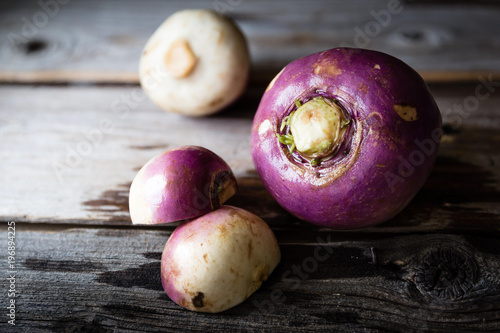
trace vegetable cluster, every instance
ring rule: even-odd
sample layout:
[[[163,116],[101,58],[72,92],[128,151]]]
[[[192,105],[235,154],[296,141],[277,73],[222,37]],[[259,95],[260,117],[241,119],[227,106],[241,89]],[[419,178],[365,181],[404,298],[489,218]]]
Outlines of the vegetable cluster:
[[[339,48],[316,53],[296,60],[288,65],[271,81],[264,94],[254,118],[251,133],[252,159],[265,186],[278,203],[296,217],[315,224],[336,229],[352,229],[370,226],[386,221],[398,213],[410,202],[427,178],[436,158],[441,132],[440,112],[423,79],[405,63],[385,53],[359,49]],[[257,216],[242,209],[223,204],[237,192],[236,180],[228,164],[214,153],[199,146],[183,146],[163,153],[153,158],[140,169],[131,186],[129,200],[130,213],[133,224],[157,224],[183,221],[170,236],[164,248],[161,264],[161,280],[164,290],[174,302],[189,310],[207,312],[220,312],[241,303],[259,288],[279,263],[281,256],[277,241],[270,227]],[[211,11],[203,10],[187,10],[176,13],[166,20],[150,38],[141,57],[140,66],[141,85],[151,99],[163,109],[191,116],[201,116],[218,112],[240,96],[247,83],[249,68],[248,49],[243,35],[233,22]]]
[[[254,214],[239,208],[223,205],[237,190],[236,180],[229,166],[216,154],[202,147],[194,146],[183,146],[157,155],[144,165],[138,173],[132,183],[129,196],[129,204],[131,219],[134,224],[158,224],[185,220],[175,230],[169,238],[162,253],[161,274],[161,282],[166,292],[174,302],[190,310],[205,312],[220,312],[241,303],[260,287],[280,261],[280,252],[277,241],[272,231],[266,223]]]

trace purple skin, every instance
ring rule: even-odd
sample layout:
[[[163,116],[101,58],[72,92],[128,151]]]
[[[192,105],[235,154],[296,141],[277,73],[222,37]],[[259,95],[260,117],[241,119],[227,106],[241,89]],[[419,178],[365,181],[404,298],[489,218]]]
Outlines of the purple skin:
[[[295,60],[284,68],[270,84],[263,96],[253,122],[251,141],[254,164],[267,189],[280,205],[297,217],[315,224],[336,229],[354,229],[375,225],[391,219],[408,204],[425,182],[435,161],[442,132],[440,112],[423,79],[410,67],[398,59],[380,52],[359,49],[339,48],[317,53]],[[296,99],[303,104],[318,95],[326,97],[341,107],[345,115],[350,121],[337,152],[325,160],[314,166],[297,151],[290,153],[290,146],[279,142],[277,135],[285,133],[281,128],[283,119],[298,107],[294,106]]]
[[[160,224],[194,218],[218,208],[237,191],[236,179],[227,163],[214,153],[204,148],[195,146],[185,146],[167,151],[151,159],[138,173],[131,186],[129,200],[129,205],[132,222],[136,224]]]

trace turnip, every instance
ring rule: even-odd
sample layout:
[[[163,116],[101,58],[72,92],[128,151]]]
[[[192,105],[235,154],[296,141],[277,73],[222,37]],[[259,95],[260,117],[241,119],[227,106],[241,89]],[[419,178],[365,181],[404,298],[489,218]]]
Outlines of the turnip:
[[[266,187],[279,204],[298,218],[320,225],[337,229],[352,229],[374,225],[392,218],[408,204],[425,182],[435,161],[441,134],[441,114],[423,79],[405,63],[389,55],[379,52],[359,49],[339,48],[316,53],[294,61],[285,67],[271,82],[264,93],[253,122],[251,142],[254,164]]]
[[[245,38],[234,22],[221,15],[209,10],[183,10],[172,15],[156,30],[147,43],[140,59],[139,72],[142,87],[151,100],[164,110],[192,116],[201,116],[216,113],[237,99],[243,92],[248,80],[250,59]]]
[[[183,146],[163,153],[154,157],[141,168],[131,184],[129,196],[129,207],[132,223],[137,224],[157,224],[177,221],[196,217],[218,208],[237,191],[236,180],[229,166],[219,156],[207,149],[195,146]]]
[[[242,209],[229,206],[223,206],[217,210],[206,214],[194,220],[184,222],[177,227],[168,240],[163,251],[161,263],[161,279],[164,290],[173,301],[181,306],[190,310],[204,312],[219,312],[230,308],[242,302],[255,292],[268,277],[280,261],[280,251],[275,236],[267,224],[255,215]]]

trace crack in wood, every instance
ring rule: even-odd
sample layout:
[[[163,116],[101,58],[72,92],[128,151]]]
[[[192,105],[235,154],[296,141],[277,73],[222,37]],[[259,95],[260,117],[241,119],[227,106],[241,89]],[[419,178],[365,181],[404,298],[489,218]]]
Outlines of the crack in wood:
[[[128,268],[124,270],[101,272],[96,279],[96,282],[103,283],[117,287],[125,288],[138,287],[156,291],[163,291],[160,274],[161,268],[161,262],[155,262],[143,264],[137,267]]]
[[[86,210],[100,213],[106,217],[109,222],[114,221],[128,221],[131,223],[129,212],[129,191],[131,183],[119,184],[117,189],[103,191],[97,199],[86,200],[81,204],[86,207]]]
[[[37,259],[39,258],[28,258],[23,262],[23,266],[30,270],[38,271],[43,272],[54,272],[77,273],[86,273],[101,272],[107,270],[106,266],[100,263],[87,261],[65,260]]]

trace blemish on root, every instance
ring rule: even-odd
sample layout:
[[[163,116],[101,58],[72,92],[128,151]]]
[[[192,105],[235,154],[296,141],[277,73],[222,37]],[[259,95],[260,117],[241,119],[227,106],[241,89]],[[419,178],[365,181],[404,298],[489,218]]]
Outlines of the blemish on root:
[[[418,119],[417,115],[417,111],[415,107],[409,105],[401,104],[395,104],[393,107],[396,112],[403,120],[408,121],[414,121]]]
[[[252,253],[253,251],[253,247],[251,239],[248,244],[248,259],[251,259]]]
[[[200,308],[204,306],[204,301],[203,303],[204,295],[202,292],[198,292],[198,293],[192,300],[193,305],[198,308]]]

